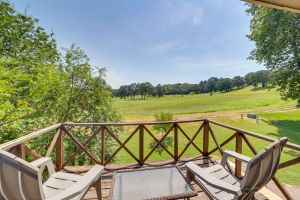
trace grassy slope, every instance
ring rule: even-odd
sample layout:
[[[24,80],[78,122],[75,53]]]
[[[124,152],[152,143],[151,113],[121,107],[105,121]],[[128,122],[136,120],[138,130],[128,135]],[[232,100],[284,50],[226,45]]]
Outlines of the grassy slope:
[[[292,101],[286,102],[281,100],[278,94],[275,90],[260,90],[254,91],[249,87],[242,90],[223,94],[214,94],[213,96],[205,95],[197,95],[181,97],[165,97],[161,99],[136,100],[132,101],[128,100],[116,100],[117,107],[119,107],[126,120],[137,119],[141,118],[150,119],[148,117],[161,110],[168,111],[178,114],[187,114],[196,112],[221,111],[230,111],[232,110],[239,111],[251,109],[255,110],[274,109],[285,107],[295,106],[296,103]],[[224,117],[219,117],[214,120],[230,125],[272,137],[278,137],[287,136],[289,141],[300,145],[300,109],[295,111],[264,113],[260,113],[261,120],[259,124],[255,124],[255,120]],[[286,183],[300,185],[300,169],[299,164],[294,166],[278,171],[277,176]],[[219,142],[221,142],[228,138],[233,132],[216,126],[212,126],[213,129]],[[138,157],[138,134],[136,134],[126,146]],[[285,149],[283,154],[282,161],[288,160],[300,156],[300,152],[296,152],[290,149]],[[188,134],[191,138],[199,126],[199,124],[186,124],[181,126]],[[135,162],[123,149],[118,155],[118,162]],[[253,138],[249,138],[258,151],[262,149],[269,143]],[[167,153],[160,154],[154,153],[148,160],[158,160],[171,159]],[[179,152],[181,152],[188,141],[179,133]],[[183,157],[195,156],[199,153],[191,145]],[[150,151],[149,144],[151,140],[150,136],[146,133],[145,138],[145,156]],[[124,130],[124,134],[120,134],[123,141],[129,136],[129,132],[134,130],[132,128]],[[244,144],[243,153],[250,156],[253,156],[248,148]],[[199,135],[195,141],[202,148],[202,135]],[[234,150],[234,141],[225,146],[224,149],[230,149]],[[214,149],[215,145],[211,137],[210,142],[210,149]],[[169,151],[173,151],[172,146]],[[158,136],[159,132],[154,135]],[[220,156],[218,153],[214,155]]]
[[[182,96],[165,96],[160,99],[148,97],[145,101],[140,99],[132,100],[128,99],[122,100],[118,98],[114,100],[114,104],[117,110],[119,110],[125,120],[132,119],[138,119],[143,118],[148,119],[153,116],[156,112],[163,111],[167,111],[176,114],[189,114],[198,113],[219,112],[228,111],[257,110],[278,108],[294,106],[297,105],[295,101],[282,101],[279,94],[275,89],[270,90],[250,87],[246,87],[246,88],[228,93],[217,93],[210,96],[209,94],[189,95],[181,97]]]

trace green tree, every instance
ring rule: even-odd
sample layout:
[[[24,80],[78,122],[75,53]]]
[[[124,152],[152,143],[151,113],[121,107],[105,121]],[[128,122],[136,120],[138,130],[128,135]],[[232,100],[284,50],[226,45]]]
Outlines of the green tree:
[[[14,139],[31,131],[54,123],[67,121],[82,122],[106,122],[117,121],[120,119],[112,108],[111,95],[112,90],[104,79],[104,69],[96,68],[90,65],[87,55],[79,48],[73,45],[62,54],[61,56],[56,49],[56,44],[52,34],[48,34],[37,24],[37,20],[24,13],[17,12],[8,1],[0,1],[0,117],[0,143]],[[45,154],[45,146],[52,135],[45,135],[45,136],[37,138],[28,145],[42,154]],[[86,138],[87,134],[91,131],[81,131],[77,128],[71,131],[80,139]],[[76,148],[73,142],[67,139],[66,144],[67,154],[73,153]],[[88,164],[89,160],[80,156],[71,162],[75,163]],[[98,143],[93,143],[89,148],[96,154],[100,154]],[[115,145],[110,138],[107,138],[108,148],[106,154],[108,155],[111,151],[110,147]]]
[[[233,86],[232,83],[231,79],[229,78],[220,78],[217,83],[217,90],[221,92],[227,92],[231,91]]]
[[[158,98],[164,97],[163,96],[164,92],[164,88],[159,84],[155,87],[156,95]]]
[[[263,88],[265,88],[268,84],[270,81],[271,74],[269,70],[261,70],[256,72],[255,73],[257,74],[258,80],[262,85]]]
[[[155,137],[159,140],[161,140],[166,132],[171,128],[171,124],[155,124],[153,128],[158,131],[158,135]],[[155,119],[155,121],[159,122],[168,121],[172,121],[173,119],[173,114],[168,112],[159,112],[154,115]],[[162,142],[161,144],[165,147],[167,148],[173,145],[173,138],[170,136],[166,136]],[[154,148],[157,144],[157,143],[154,139],[150,142],[149,146],[150,148]],[[159,146],[154,150],[157,152],[161,155],[163,151],[163,147]]]
[[[212,77],[208,79],[206,85],[206,89],[209,93],[213,94],[212,93],[217,91],[217,86],[218,78],[214,77]]]
[[[248,86],[249,85],[254,85],[252,86],[257,87],[259,83],[259,81],[258,74],[254,72],[251,72],[247,74],[246,73],[245,80]]]
[[[119,86],[121,87],[119,88],[117,94],[121,99],[125,98],[124,99],[128,96],[129,93],[128,90],[128,86],[124,85],[123,86]]]
[[[247,13],[252,16],[250,28],[250,33],[248,37],[251,41],[255,42],[256,47],[251,53],[250,58],[265,65],[272,73],[274,83],[280,87],[281,94],[284,99],[290,98],[295,99],[300,103],[300,30],[300,15],[295,13],[287,12],[249,4],[249,8],[247,9]]]
[[[240,76],[235,76],[232,81],[234,87],[237,87],[238,89],[242,88],[245,84],[245,78]]]

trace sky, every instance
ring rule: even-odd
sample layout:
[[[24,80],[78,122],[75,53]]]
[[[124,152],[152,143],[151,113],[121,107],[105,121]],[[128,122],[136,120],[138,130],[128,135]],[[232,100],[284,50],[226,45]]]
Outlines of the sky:
[[[83,49],[89,57],[92,66],[103,67],[107,68],[106,79],[113,88],[117,88],[121,85],[137,82],[149,82],[153,84],[184,83],[198,83],[213,76],[230,78],[237,75],[244,75],[249,72],[255,71],[265,68],[247,58],[255,45],[245,37],[249,32],[250,17],[245,14],[246,7],[242,1],[238,0],[119,0],[50,0],[46,1],[36,0],[11,0],[17,10],[22,12],[26,9],[28,14],[39,19],[39,24],[49,33],[54,32],[59,49],[69,47],[74,43]]]

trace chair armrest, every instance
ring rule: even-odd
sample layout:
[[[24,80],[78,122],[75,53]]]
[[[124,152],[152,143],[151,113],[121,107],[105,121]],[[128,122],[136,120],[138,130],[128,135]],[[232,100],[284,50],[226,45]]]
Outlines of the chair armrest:
[[[71,199],[79,195],[83,195],[81,197],[86,193],[93,184],[99,180],[102,173],[104,169],[104,167],[100,165],[95,165],[85,174],[82,177],[79,181],[70,187],[65,190],[66,191],[61,192],[56,195],[52,197],[47,199],[48,200],[66,200]]]
[[[194,163],[192,162],[188,162],[186,165],[188,173],[192,173],[193,174],[198,178],[202,180],[208,184],[208,185],[212,185],[214,187],[227,192],[240,196],[242,193],[241,188],[235,185],[232,185],[219,179],[218,179],[214,176],[210,175],[207,171],[207,170],[201,168]]]
[[[48,169],[49,175],[53,175],[51,174],[55,173],[55,171],[52,161],[50,157],[44,157],[40,158],[30,163],[34,166],[38,168],[40,168],[44,166],[46,166]]]
[[[225,167],[227,159],[229,158],[227,157],[232,157],[240,161],[247,163],[251,160],[251,158],[246,156],[233,151],[227,150],[225,150],[222,157],[221,164],[222,165]]]

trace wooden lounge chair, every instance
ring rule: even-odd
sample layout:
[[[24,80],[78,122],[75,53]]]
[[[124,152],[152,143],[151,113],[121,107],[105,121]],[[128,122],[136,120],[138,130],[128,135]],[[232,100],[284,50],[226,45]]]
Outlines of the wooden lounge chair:
[[[268,183],[276,173],[279,163],[280,155],[284,145],[287,141],[287,138],[282,138],[277,140],[268,146],[262,151],[252,158],[242,155],[232,151],[225,151],[220,164],[205,168],[201,168],[194,163],[190,162],[186,164],[187,170],[187,175],[190,180],[194,180],[203,190],[207,194],[210,199],[226,200],[235,199],[244,199],[242,200],[254,199],[254,194]],[[228,157],[232,157],[248,164],[242,181],[230,173],[225,167]]]
[[[5,151],[0,150],[0,199],[13,200],[66,200],[71,199],[73,200],[82,199],[87,192],[92,187],[96,187],[98,199],[101,199],[101,179],[100,177],[104,166],[96,165],[83,176],[69,173],[59,172],[55,172],[51,159],[44,157],[29,163]],[[44,166],[48,168],[49,178],[43,184],[40,169],[40,168]]]

